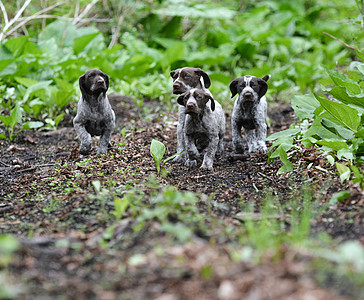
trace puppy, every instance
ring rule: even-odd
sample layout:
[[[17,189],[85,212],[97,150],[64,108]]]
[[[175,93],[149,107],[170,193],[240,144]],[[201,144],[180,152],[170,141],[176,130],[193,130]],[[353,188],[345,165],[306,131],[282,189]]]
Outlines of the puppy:
[[[267,82],[271,76],[267,75],[262,78],[247,75],[233,80],[230,84],[230,90],[233,98],[238,92],[239,96],[235,101],[231,119],[232,131],[232,140],[235,153],[243,154],[244,150],[241,128],[243,127],[246,135],[249,153],[256,152],[267,153],[267,148],[264,140],[267,134],[266,116],[267,112],[267,103],[265,95],[268,89],[268,85]]]
[[[186,67],[177,69],[170,72],[170,76],[172,77],[173,81],[173,94],[182,94],[191,89],[196,88],[204,91],[212,97],[211,92],[207,89],[211,86],[211,81],[207,73],[199,68]],[[174,158],[172,162],[184,163],[186,159],[185,144],[183,131],[185,120],[185,106],[180,105],[178,109],[177,141],[177,153],[183,152],[179,155]]]
[[[186,109],[184,111],[185,116],[184,120],[183,133],[185,143],[186,159],[184,163],[186,167],[194,167],[198,165],[196,159],[204,152],[203,162],[200,168],[211,170],[213,167],[213,163],[215,155],[221,155],[223,151],[223,139],[225,132],[225,116],[221,106],[211,95],[211,94],[199,89],[194,88],[184,93],[178,97],[177,102]]]
[[[81,92],[81,96],[78,105],[77,114],[74,119],[73,122],[80,144],[79,153],[82,155],[87,155],[91,148],[92,140],[91,136],[101,136],[98,147],[97,154],[106,154],[108,146],[111,146],[110,141],[112,132],[115,126],[115,114],[109,102],[106,92],[109,87],[109,76],[97,69],[92,69],[83,74],[79,79],[79,84]]]

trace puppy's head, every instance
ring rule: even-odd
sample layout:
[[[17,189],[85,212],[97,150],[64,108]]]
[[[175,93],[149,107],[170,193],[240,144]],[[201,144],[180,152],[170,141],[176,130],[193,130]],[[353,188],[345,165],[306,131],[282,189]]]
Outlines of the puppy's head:
[[[109,87],[109,79],[108,75],[97,69],[91,69],[86,72],[86,73],[79,77],[79,84],[82,95],[84,99],[87,99],[87,96],[92,95],[90,96],[94,95],[98,96],[99,94],[104,93],[105,94]]]
[[[245,75],[247,76],[240,77],[233,80],[230,84],[230,90],[233,98],[237,93],[241,96],[238,97],[244,102],[259,102],[260,98],[264,96],[268,90],[268,86],[267,82],[272,75],[267,75],[262,78],[258,78],[250,75]]]
[[[208,101],[211,100],[211,110],[214,111],[215,109],[215,104],[214,100],[211,95],[199,89],[192,89],[180,95],[177,100],[178,104],[185,106],[185,113],[193,115],[193,114],[198,115],[200,115],[204,110]]]
[[[196,88],[200,89],[209,88],[211,84],[211,81],[207,73],[199,68],[184,67],[184,68],[177,69],[170,72],[170,75],[173,79],[173,94],[181,94],[191,89]]]

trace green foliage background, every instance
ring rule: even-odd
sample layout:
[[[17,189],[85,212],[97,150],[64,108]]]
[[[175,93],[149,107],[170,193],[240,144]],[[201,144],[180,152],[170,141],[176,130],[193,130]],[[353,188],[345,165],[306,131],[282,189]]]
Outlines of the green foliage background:
[[[50,17],[31,20],[2,40],[0,46],[0,120],[7,129],[0,137],[14,139],[17,132],[24,129],[44,127],[52,129],[58,126],[65,114],[72,115],[79,96],[78,77],[90,68],[99,68],[111,76],[111,91],[131,96],[140,106],[147,97],[176,110],[171,91],[171,80],[168,73],[173,69],[185,66],[201,67],[208,72],[212,80],[211,91],[228,111],[232,106],[228,85],[232,79],[247,74],[258,76],[271,75],[268,101],[282,100],[288,102],[296,96],[312,91],[316,93],[324,86],[336,84],[336,88],[329,92],[343,103],[337,116],[330,114],[337,121],[334,127],[342,125],[353,132],[350,136],[340,136],[336,142],[325,140],[325,145],[310,137],[311,144],[327,147],[334,149],[346,144],[346,153],[339,152],[338,159],[356,159],[362,148],[362,110],[349,107],[353,105],[361,107],[364,65],[359,61],[363,47],[363,19],[361,1],[322,0],[318,1],[305,0],[249,1],[202,1],[170,0],[148,1],[68,1],[61,3],[54,1],[32,1],[23,16],[33,16],[46,7],[54,5]],[[286,140],[278,139],[272,149],[270,158],[279,157],[285,163],[282,172],[292,170],[293,166],[288,159],[287,152],[295,143],[291,133]],[[19,10],[15,3],[5,3],[10,20]],[[357,122],[351,126],[344,121],[345,111],[352,111]],[[334,70],[348,73],[348,78],[334,75],[329,70]],[[321,115],[314,124],[322,132]],[[5,29],[4,19],[1,33],[6,35],[12,28]],[[294,134],[303,134],[297,128]],[[305,104],[312,107],[317,102]],[[333,121],[326,117],[326,123]],[[360,140],[351,141],[354,137]],[[311,117],[319,115],[311,113]],[[87,14],[82,15],[89,8]]]

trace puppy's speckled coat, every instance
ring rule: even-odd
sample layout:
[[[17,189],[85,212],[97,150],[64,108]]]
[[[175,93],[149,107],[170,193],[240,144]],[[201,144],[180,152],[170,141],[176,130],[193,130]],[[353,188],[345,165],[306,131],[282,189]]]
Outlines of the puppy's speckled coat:
[[[87,155],[91,148],[92,140],[92,136],[101,136],[98,147],[97,154],[106,154],[108,146],[111,146],[110,141],[112,132],[115,126],[115,115],[107,97],[106,92],[109,87],[109,76],[97,69],[92,69],[83,74],[79,79],[79,85],[82,94],[78,103],[78,107],[77,114],[73,121],[74,126],[80,143],[79,153],[82,155]]]

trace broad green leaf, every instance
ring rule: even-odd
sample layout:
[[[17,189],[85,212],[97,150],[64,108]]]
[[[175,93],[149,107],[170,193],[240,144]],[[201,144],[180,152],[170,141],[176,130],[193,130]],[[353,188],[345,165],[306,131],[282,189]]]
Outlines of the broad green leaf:
[[[270,141],[278,139],[278,138],[287,137],[295,136],[297,134],[302,130],[298,128],[292,128],[294,129],[289,129],[277,132],[269,136],[264,140],[269,141]]]
[[[14,57],[18,57],[19,56],[23,53],[24,49],[25,46],[28,40],[28,36],[19,36],[21,37],[12,38],[8,40],[5,44],[6,48],[9,49],[14,56]]]
[[[160,163],[164,155],[165,151],[165,145],[162,143],[154,139],[153,139],[151,143],[150,150],[151,155],[153,158],[155,162],[157,169],[158,172],[160,172]]]
[[[340,176],[341,182],[342,183],[350,178],[350,168],[340,163],[336,162],[336,167]]]
[[[14,79],[19,83],[23,85],[28,88],[38,83],[39,81],[29,78],[23,77],[15,77]]]
[[[0,44],[0,61],[8,60],[10,61],[14,59],[14,56],[13,56],[11,51],[3,44]]]
[[[31,121],[24,123],[22,127],[23,130],[30,129],[34,129],[42,127],[44,124],[43,122],[39,121]]]
[[[6,127],[10,125],[11,121],[11,116],[4,116],[0,115],[0,120]]]
[[[364,140],[364,128],[362,128],[362,129],[358,131],[355,135],[356,137],[363,138]]]
[[[333,150],[338,151],[342,149],[348,149],[348,147],[347,143],[344,142],[339,140],[318,140],[316,143],[321,145],[324,146],[331,148]]]
[[[337,124],[337,123],[336,119],[333,119],[331,115],[328,112],[324,111],[325,112],[319,116],[323,118],[321,123],[323,127],[327,128],[333,132],[338,135],[336,138],[341,137],[346,140],[350,140],[351,139],[355,136],[353,132],[340,124]]]
[[[280,160],[282,161],[284,165],[277,171],[277,175],[281,174],[285,172],[288,172],[293,170],[293,166],[292,162],[289,161],[287,155],[286,151],[282,148],[284,147],[279,147],[278,153],[279,153]]]
[[[364,93],[352,94],[347,88],[343,87],[335,87],[329,91],[328,92],[335,98],[339,100],[344,103],[349,104],[355,105],[359,107],[364,108]]]
[[[314,112],[320,105],[320,104],[311,93],[307,95],[294,96],[291,102],[292,108],[294,109],[295,113],[300,120],[307,119],[312,119],[314,116]]]
[[[9,124],[11,128],[14,128],[15,125],[21,121],[22,117],[22,111],[19,104],[16,104],[16,105],[12,110],[10,114],[10,124]]]
[[[336,85],[339,86],[344,87],[351,91],[352,93],[357,94],[361,93],[361,89],[359,85],[354,81],[343,74],[335,71],[330,70],[326,68],[325,68],[327,72]]]
[[[329,204],[332,205],[336,204],[337,202],[342,201],[346,199],[350,196],[350,192],[345,190],[346,191],[341,191],[333,195],[329,201]]]
[[[360,124],[361,120],[357,110],[348,106],[348,105],[341,103],[334,102],[326,99],[315,94],[316,99],[320,102],[324,109],[327,111],[341,124],[352,130],[354,132],[356,132]]]
[[[180,60],[184,55],[184,44],[183,42],[179,42],[177,43],[176,43],[172,46],[167,48],[167,49],[164,54],[162,59],[161,60],[161,64],[164,69],[165,69],[170,66],[173,62]]]
[[[93,33],[81,36],[74,39],[73,49],[76,54],[78,54],[84,50],[85,48],[96,36],[100,34],[100,32],[97,32]]]

